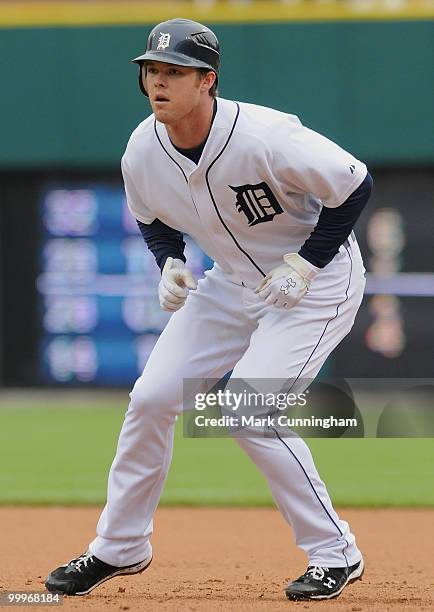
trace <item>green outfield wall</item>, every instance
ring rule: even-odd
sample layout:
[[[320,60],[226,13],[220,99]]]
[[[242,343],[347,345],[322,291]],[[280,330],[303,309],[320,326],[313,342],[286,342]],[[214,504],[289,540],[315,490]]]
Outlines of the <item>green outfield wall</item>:
[[[369,162],[384,165],[408,165],[433,164],[434,157],[434,20],[395,20],[256,23],[210,23],[220,37],[223,51],[220,95],[225,97],[272,106],[298,115],[305,124],[327,135]],[[131,131],[150,110],[137,88],[136,67],[128,61],[143,49],[150,26],[133,24],[101,26],[0,27],[1,81],[0,168],[75,167],[104,167],[117,165]]]

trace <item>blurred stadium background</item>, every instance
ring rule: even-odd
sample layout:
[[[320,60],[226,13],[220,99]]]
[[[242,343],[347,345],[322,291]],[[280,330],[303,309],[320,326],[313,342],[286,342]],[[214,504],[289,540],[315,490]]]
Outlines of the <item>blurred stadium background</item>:
[[[141,371],[168,316],[159,310],[155,289],[160,275],[125,207],[119,163],[131,131],[151,110],[137,88],[136,67],[128,62],[143,49],[152,24],[179,15],[199,20],[214,28],[222,44],[221,96],[274,107],[298,115],[304,124],[330,137],[368,164],[376,182],[373,196],[356,229],[368,272],[366,296],[353,332],[326,363],[326,373],[339,377],[432,377],[434,369],[433,332],[434,286],[434,2],[430,0],[355,0],[350,2],[321,0],[247,0],[39,2],[0,2],[0,55],[2,59],[0,137],[0,399],[0,502],[102,503],[106,476],[127,399],[126,391]],[[432,475],[432,441],[325,441],[312,442],[337,502],[349,504],[434,504],[433,493],[424,484]],[[164,499],[172,503],[269,503],[269,497],[259,476],[228,440],[186,441],[178,436],[179,447]],[[189,241],[188,258],[197,276],[212,263]],[[360,459],[349,480],[342,472],[342,452]],[[200,481],[199,459],[203,470],[221,471],[221,480]],[[398,469],[395,464],[404,453],[412,459]],[[74,450],[84,449],[78,471]]]

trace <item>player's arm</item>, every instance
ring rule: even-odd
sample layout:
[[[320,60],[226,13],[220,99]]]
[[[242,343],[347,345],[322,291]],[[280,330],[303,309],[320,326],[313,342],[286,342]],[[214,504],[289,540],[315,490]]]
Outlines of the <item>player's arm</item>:
[[[189,289],[196,289],[196,283],[190,271],[185,266],[185,258],[184,253],[185,243],[181,232],[168,226],[157,218],[148,225],[137,220],[138,226],[147,245],[153,254],[162,272],[161,280],[158,289],[159,299],[162,310],[175,311],[183,306],[187,298]]]
[[[185,244],[180,232],[162,223],[157,217],[156,212],[142,197],[142,190],[137,187],[134,180],[134,174],[128,161],[128,148],[121,161],[121,166],[125,189],[128,208],[137,221],[142,234],[148,246],[153,253],[162,272],[162,276],[158,289],[159,299],[162,310],[175,311],[183,306],[188,294],[188,290],[197,287],[191,273],[185,266],[184,248]]]
[[[372,186],[372,179],[365,165],[334,143],[323,136],[301,125],[298,119],[291,117],[276,136],[277,145],[274,157],[277,175],[286,183],[289,191],[302,194],[312,194],[321,199],[323,206],[316,227],[297,253],[289,253],[283,256],[284,263],[270,272],[256,288],[256,292],[268,303],[279,307],[290,308],[296,305],[307,292],[316,274],[331,261],[347,238],[369,198]]]
[[[184,263],[186,262],[184,254],[185,244],[182,233],[168,226],[158,219],[155,219],[152,223],[148,224],[142,223],[139,219],[137,222],[142,235],[149,249],[153,254],[158,266],[162,271],[168,257],[180,260]]]
[[[367,203],[371,192],[373,182],[369,171],[359,187],[337,208],[329,208],[323,207],[316,226],[308,238],[297,253],[286,254],[283,258],[285,263],[271,271],[255,290],[266,302],[279,307],[290,308],[298,303],[308,290],[311,282],[321,268],[325,267],[334,257],[351,232],[364,207]]]
[[[366,177],[355,191],[340,206],[333,208],[323,207],[316,226],[297,254],[317,268],[324,268],[334,257],[341,246],[349,236],[368,201],[371,193],[373,182],[372,177],[368,171]]]

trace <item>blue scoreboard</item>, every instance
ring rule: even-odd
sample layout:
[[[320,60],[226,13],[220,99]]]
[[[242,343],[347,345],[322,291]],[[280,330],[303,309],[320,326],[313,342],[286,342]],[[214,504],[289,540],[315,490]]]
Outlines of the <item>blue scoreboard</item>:
[[[171,315],[160,310],[157,294],[160,272],[139,231],[136,222],[127,209],[123,186],[105,183],[83,185],[44,186],[40,203],[41,230],[40,234],[37,288],[41,326],[38,349],[40,378],[47,384],[130,386],[141,372],[158,337]],[[186,236],[186,255],[189,267],[198,279],[213,262]]]

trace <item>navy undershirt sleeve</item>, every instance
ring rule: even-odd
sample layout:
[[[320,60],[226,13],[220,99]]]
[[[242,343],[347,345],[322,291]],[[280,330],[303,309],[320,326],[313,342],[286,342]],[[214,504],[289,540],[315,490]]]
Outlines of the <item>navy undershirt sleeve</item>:
[[[169,256],[187,262],[184,253],[185,244],[182,233],[168,226],[158,219],[155,219],[151,224],[145,224],[138,220],[137,222],[143,237],[148,247],[155,257],[158,267],[162,270],[166,261]]]
[[[316,226],[299,251],[301,256],[315,266],[323,268],[332,260],[337,253],[340,247],[349,236],[356,222],[369,199],[373,184],[373,180],[369,172],[364,180],[360,185],[343,204],[335,208],[331,208],[323,207]]]

